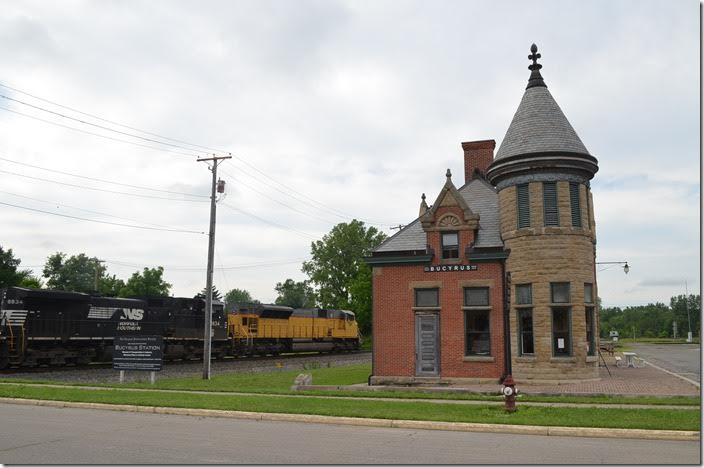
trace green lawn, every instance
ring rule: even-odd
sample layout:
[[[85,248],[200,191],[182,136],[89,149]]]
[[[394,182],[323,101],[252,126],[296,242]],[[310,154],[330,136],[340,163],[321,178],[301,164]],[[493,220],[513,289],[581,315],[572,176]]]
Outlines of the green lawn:
[[[405,391],[327,391],[319,390],[302,392],[289,390],[296,376],[303,372],[312,374],[314,385],[346,385],[366,383],[371,370],[371,364],[359,364],[343,367],[318,368],[289,371],[282,371],[272,368],[271,372],[216,374],[209,380],[203,380],[200,376],[184,378],[158,379],[154,386],[148,383],[146,372],[144,376],[145,382],[126,384],[119,387],[159,389],[273,394],[284,395],[291,394],[319,396],[375,397],[380,398],[419,399],[474,400],[500,402],[503,398],[498,394],[499,384],[496,385],[496,393],[491,395],[482,394],[434,393],[423,392],[410,388]],[[656,397],[652,396],[630,397],[612,396],[594,397],[565,395],[557,396],[543,396],[522,394],[518,402],[543,402],[604,404],[696,405],[700,404],[700,397]],[[20,382],[15,379],[4,379],[5,382]],[[97,386],[113,387],[116,384],[104,384]],[[26,384],[39,382],[25,380]],[[95,384],[85,384],[89,386],[96,386]]]
[[[698,411],[656,409],[584,408],[522,407],[514,414],[505,413],[501,407],[481,405],[447,405],[416,401],[375,401],[350,399],[278,397],[264,395],[248,396],[241,395],[168,393],[114,389],[94,390],[88,389],[32,387],[24,385],[0,385],[0,397],[7,397],[82,402],[168,407],[213,409],[278,413],[285,413],[394,419],[555,426],[654,429],[683,430],[700,430],[700,415]]]

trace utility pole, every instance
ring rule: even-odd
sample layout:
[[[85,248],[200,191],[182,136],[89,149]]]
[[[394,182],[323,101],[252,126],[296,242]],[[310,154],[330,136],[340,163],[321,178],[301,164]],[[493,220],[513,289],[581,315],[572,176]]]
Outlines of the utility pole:
[[[693,342],[692,341],[692,333],[690,315],[688,307],[688,291],[687,282],[685,279],[685,306],[687,314],[688,320],[688,336],[686,341],[689,343]]]
[[[98,292],[98,275],[100,267],[100,264],[105,262],[102,260],[97,260],[95,265],[94,272],[94,289],[97,294]]]
[[[231,159],[233,156],[228,156],[218,157],[214,155],[210,158],[203,158],[197,159],[198,162],[203,161],[213,161],[211,170],[212,174],[211,202],[210,219],[209,240],[207,268],[205,317],[204,330],[203,369],[203,379],[210,380],[212,327],[212,293],[215,231],[216,221],[216,186],[218,185],[217,178],[217,167],[220,161],[226,159]]]

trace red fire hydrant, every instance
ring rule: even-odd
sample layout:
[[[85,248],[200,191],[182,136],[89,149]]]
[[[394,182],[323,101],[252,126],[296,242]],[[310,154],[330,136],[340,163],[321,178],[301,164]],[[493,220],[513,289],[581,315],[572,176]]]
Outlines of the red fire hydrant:
[[[504,380],[501,389],[501,393],[503,394],[505,403],[505,412],[515,412],[517,409],[515,404],[518,391],[515,387],[515,382],[510,374]]]

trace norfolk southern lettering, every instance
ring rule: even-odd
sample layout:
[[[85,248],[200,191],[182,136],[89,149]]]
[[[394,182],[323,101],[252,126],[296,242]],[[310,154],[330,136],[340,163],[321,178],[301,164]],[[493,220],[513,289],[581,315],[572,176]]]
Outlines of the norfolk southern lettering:
[[[435,265],[433,266],[424,266],[424,272],[447,272],[470,271],[477,271],[477,265]]]

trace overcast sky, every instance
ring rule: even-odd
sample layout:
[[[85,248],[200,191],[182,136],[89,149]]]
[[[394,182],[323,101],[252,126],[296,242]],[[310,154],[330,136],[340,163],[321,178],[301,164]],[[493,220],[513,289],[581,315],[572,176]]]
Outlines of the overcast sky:
[[[235,158],[221,165],[219,174],[227,183],[227,196],[218,206],[215,285],[223,293],[237,286],[266,302],[275,299],[274,285],[287,279],[304,280],[300,262],[310,257],[310,241],[320,238],[337,223],[358,218],[392,235],[389,227],[415,219],[422,191],[433,201],[444,184],[446,168],[452,169],[456,186],[463,184],[462,141],[495,139],[499,147],[526,87],[531,42],[538,44],[546,84],[587,148],[599,161],[599,170],[592,182],[598,235],[597,262],[627,261],[632,269],[626,276],[620,266],[598,265],[597,280],[604,306],[668,302],[672,295],[700,292],[700,163],[699,4],[697,0],[511,1],[44,1],[5,1],[0,19],[0,108],[0,244],[39,274],[47,257],[57,251],[105,258],[108,272],[126,280],[135,270],[162,265],[175,295],[192,296],[206,285],[207,235],[101,224],[52,214],[160,229],[208,232],[210,171],[197,157],[230,151]]]

